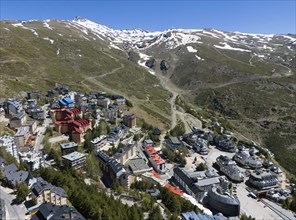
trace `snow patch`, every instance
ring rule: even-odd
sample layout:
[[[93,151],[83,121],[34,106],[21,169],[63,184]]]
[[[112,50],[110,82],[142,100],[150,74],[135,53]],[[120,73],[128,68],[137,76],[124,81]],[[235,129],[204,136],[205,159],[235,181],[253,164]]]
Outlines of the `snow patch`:
[[[203,61],[204,59],[200,57],[197,55],[194,56],[199,60]]]
[[[16,24],[12,24],[12,26],[17,27],[23,27],[23,24],[21,23],[14,23]]]
[[[81,37],[89,41],[91,40],[89,39],[83,35],[80,35]]]
[[[191,46],[187,46],[187,48],[188,52],[192,53],[196,53],[198,51]]]
[[[111,42],[110,44],[110,48],[111,47],[118,50],[123,50]]]
[[[49,28],[47,29],[53,30],[53,28],[49,26],[49,24],[45,22],[43,23],[44,25],[44,27]]]
[[[35,35],[38,37],[39,37],[39,35],[34,29],[30,28],[24,26],[23,23],[18,23],[14,24],[11,24],[15,27],[20,27],[24,29],[29,30]]]
[[[230,45],[226,43],[222,43],[220,44],[224,44],[224,46],[214,45],[214,47],[221,49],[231,50],[238,51],[246,52],[250,52],[252,51],[240,48],[235,48],[230,46]]]
[[[58,48],[56,54],[59,55],[60,53],[60,48]]]
[[[296,38],[294,38],[290,36],[284,35],[280,35],[283,37],[292,41],[292,42],[296,42]]]
[[[58,33],[56,33],[60,36],[64,36],[62,34]]]
[[[50,41],[51,44],[55,43],[53,42],[55,41],[51,39],[47,37],[42,39]]]
[[[260,58],[265,58],[265,55],[262,55],[254,53],[254,56],[256,56]]]
[[[155,72],[151,69],[145,65],[146,61],[150,59],[151,56],[145,55],[147,54],[139,53],[140,59],[138,62],[138,64],[146,69],[150,74],[155,75]]]
[[[287,48],[291,51],[292,51],[294,50],[290,47],[292,46],[287,46]]]
[[[6,28],[2,28],[5,30],[10,31],[10,29]]]

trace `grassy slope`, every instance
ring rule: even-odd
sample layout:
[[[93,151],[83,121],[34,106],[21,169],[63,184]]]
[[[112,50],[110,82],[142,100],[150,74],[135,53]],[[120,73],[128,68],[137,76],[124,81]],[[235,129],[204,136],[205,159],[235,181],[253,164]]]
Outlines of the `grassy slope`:
[[[1,22],[1,35],[0,39],[1,51],[0,69],[1,73],[1,97],[15,96],[21,91],[36,89],[46,92],[57,84],[69,85],[72,89],[80,91],[101,90],[107,89],[111,93],[121,93],[131,100],[135,105],[133,111],[137,112],[140,116],[149,120],[155,125],[158,125],[163,128],[170,123],[170,119],[167,115],[169,111],[169,104],[167,101],[171,95],[159,85],[156,78],[138,66],[127,60],[126,55],[122,52],[111,49],[103,42],[98,39],[93,40],[93,36],[83,35],[83,33],[73,28],[65,28],[65,24],[57,21],[50,21],[50,26],[55,28],[55,31],[46,28],[39,22],[26,23],[26,27],[33,27],[39,35],[39,37],[35,36],[31,31],[18,27],[14,27],[7,23]],[[110,72],[115,69],[119,70],[103,77],[99,76]],[[55,41],[52,45],[49,41],[43,39],[47,37]],[[144,103],[148,110],[142,107]],[[60,47],[59,54],[56,53]]]
[[[296,141],[296,110],[295,95],[296,71],[292,70],[295,75],[287,77],[272,77],[271,69],[276,69],[276,72],[286,72],[285,68],[273,63],[260,63],[253,60],[256,67],[234,61],[231,57],[246,62],[248,58],[242,58],[228,52],[222,52],[231,58],[223,56],[218,58],[218,53],[214,54],[214,50],[204,50],[201,48],[199,56],[210,58],[207,62],[197,64],[187,57],[182,58],[171,79],[188,91],[191,95],[184,98],[190,102],[195,103],[197,107],[209,109],[221,115],[230,119],[238,131],[254,140],[258,141],[272,150],[275,154],[276,159],[287,169],[296,175],[296,170],[294,165],[296,161],[296,149],[295,145]]]
[[[296,162],[296,133],[295,129],[296,125],[296,105],[295,101],[296,87],[296,79],[295,58],[292,52],[287,53],[287,48],[281,47],[269,53],[275,59],[262,61],[257,57],[252,57],[250,53],[244,53],[228,50],[221,50],[208,45],[218,44],[219,40],[207,38],[209,39],[203,39],[204,44],[191,44],[197,50],[196,54],[200,57],[206,59],[202,61],[195,58],[195,53],[188,53],[186,46],[182,46],[177,48],[170,53],[162,53],[160,49],[154,48],[154,52],[159,51],[158,58],[167,60],[171,68],[165,75],[185,91],[182,97],[187,103],[191,103],[195,105],[196,109],[207,109],[212,111],[216,114],[227,118],[237,131],[254,140],[261,143],[271,149],[275,154],[276,159],[287,169],[296,175],[296,170],[294,165]],[[282,66],[282,61],[276,58],[278,56],[290,60],[293,76],[283,76],[289,69]],[[272,43],[285,44],[282,41]],[[253,52],[259,53],[256,47]]]

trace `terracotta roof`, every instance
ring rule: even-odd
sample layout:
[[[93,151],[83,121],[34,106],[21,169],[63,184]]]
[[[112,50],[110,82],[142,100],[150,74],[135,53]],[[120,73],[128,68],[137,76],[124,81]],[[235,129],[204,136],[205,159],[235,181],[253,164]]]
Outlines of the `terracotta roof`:
[[[153,155],[150,157],[154,160],[152,161],[156,161],[154,162],[159,165],[165,163],[165,161],[157,154]]]
[[[73,109],[69,109],[72,113],[76,114],[80,114],[81,112],[81,110],[77,108],[71,108]]]
[[[89,125],[90,123],[91,122],[87,119],[80,119],[78,120],[73,122],[74,124],[75,125],[80,127],[81,125],[81,127],[85,127]]]
[[[157,152],[154,148],[153,146],[146,146],[146,150],[150,153],[150,155],[156,154]]]
[[[182,196],[184,193],[180,188],[173,186],[169,184],[166,184],[165,187],[166,188],[168,189],[175,194],[180,195],[178,196]]]

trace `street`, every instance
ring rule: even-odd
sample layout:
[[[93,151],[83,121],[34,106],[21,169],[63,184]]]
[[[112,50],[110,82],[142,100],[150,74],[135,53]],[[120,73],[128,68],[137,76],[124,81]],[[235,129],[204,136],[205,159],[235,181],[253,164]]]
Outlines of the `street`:
[[[34,152],[37,153],[43,149],[43,144],[42,144],[44,136],[45,133],[47,128],[52,121],[51,119],[46,117],[42,126],[39,127],[38,126],[36,130],[37,134],[34,147]],[[47,104],[43,106],[42,105],[42,109],[46,112],[47,112],[47,108],[49,105],[50,104]]]
[[[6,215],[6,219],[9,220],[25,220],[26,218],[25,214],[27,211],[24,205],[25,204],[16,205],[18,204],[12,204],[12,201],[17,197],[14,195],[10,193],[14,192],[11,189],[0,186],[0,198],[4,200],[5,201]]]

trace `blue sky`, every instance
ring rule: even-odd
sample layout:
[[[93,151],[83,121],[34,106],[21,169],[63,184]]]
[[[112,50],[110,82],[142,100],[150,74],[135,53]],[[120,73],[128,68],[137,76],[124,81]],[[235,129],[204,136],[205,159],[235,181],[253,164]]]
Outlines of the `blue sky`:
[[[136,28],[148,30],[163,30],[171,28],[194,28],[198,29],[205,28],[214,28],[227,31],[236,31],[252,33],[296,33],[296,0],[269,1],[267,0],[260,1],[252,0],[248,1],[244,0],[230,1],[215,1],[211,0],[205,1],[125,1],[62,1],[55,0],[49,1],[38,0],[32,1],[15,1],[1,0],[1,9],[0,14],[1,20],[14,19],[22,20],[39,19],[72,19],[77,15],[81,16],[93,21],[110,27],[116,29],[132,29]]]

